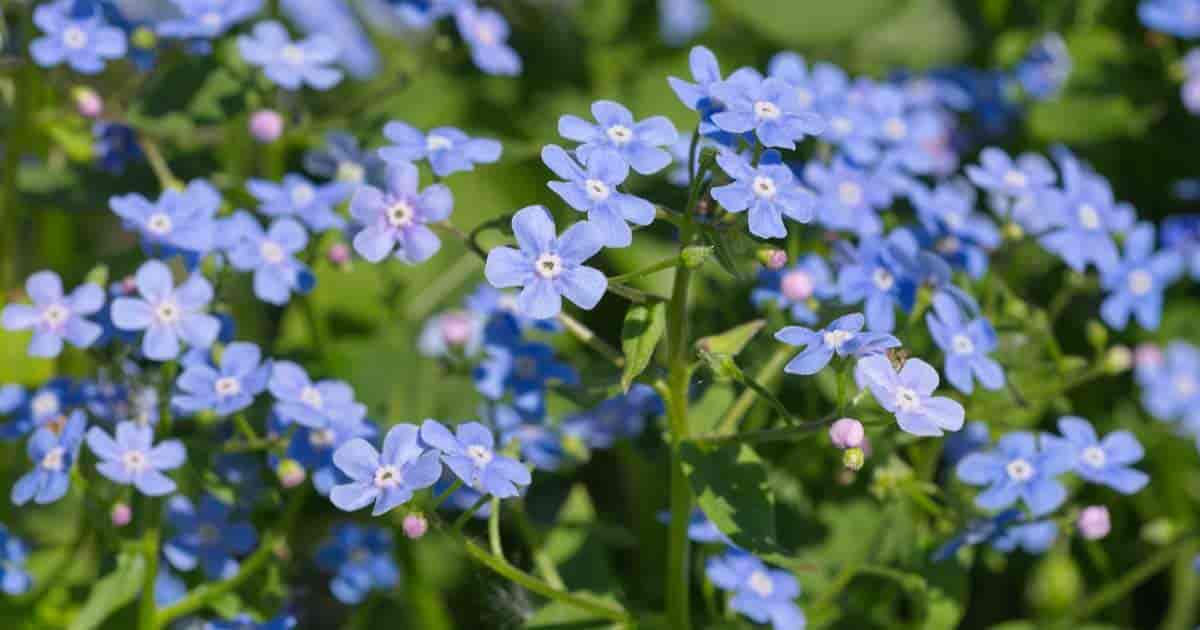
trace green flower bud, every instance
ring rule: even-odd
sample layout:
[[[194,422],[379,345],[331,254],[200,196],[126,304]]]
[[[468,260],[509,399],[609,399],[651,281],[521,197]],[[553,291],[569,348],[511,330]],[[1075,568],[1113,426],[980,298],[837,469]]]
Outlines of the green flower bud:
[[[860,448],[850,448],[843,451],[843,465],[848,469],[852,471],[857,471],[861,470],[865,463],[865,452]]]
[[[706,246],[692,245],[684,248],[680,255],[682,261],[685,266],[690,269],[696,269],[703,265],[713,253],[714,248],[710,246]]]

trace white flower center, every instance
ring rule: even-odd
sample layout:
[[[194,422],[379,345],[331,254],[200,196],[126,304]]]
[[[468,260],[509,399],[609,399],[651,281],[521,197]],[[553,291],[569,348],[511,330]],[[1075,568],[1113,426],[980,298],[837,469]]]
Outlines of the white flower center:
[[[775,104],[769,101],[756,101],[753,106],[755,115],[759,120],[775,120],[779,118],[782,113],[779,107]]]
[[[62,304],[55,303],[50,305],[43,309],[40,315],[41,321],[50,328],[57,328],[64,324],[70,317],[70,311]]]
[[[839,184],[838,189],[838,197],[842,204],[848,206],[856,206],[862,202],[863,196],[863,192],[861,186],[853,182],[846,181]]]
[[[466,449],[468,457],[472,460],[476,467],[482,467],[487,465],[493,460],[494,456],[491,450],[481,445],[471,445]]]
[[[318,448],[323,448],[331,446],[335,440],[335,436],[333,431],[329,429],[317,429],[311,431],[309,435],[309,444]]]
[[[853,123],[849,118],[842,116],[836,116],[831,121],[831,129],[836,135],[843,136],[849,134],[853,129]]]
[[[755,177],[752,186],[752,191],[757,197],[765,199],[771,199],[777,194],[778,190],[777,186],[772,178],[760,175]]]
[[[297,66],[303,64],[305,60],[305,54],[302,48],[294,44],[286,44],[280,51],[280,57],[286,64]]]
[[[481,22],[475,25],[475,33],[477,41],[489,46],[496,44],[498,40],[496,33],[484,23]]]
[[[197,528],[197,536],[203,544],[210,545],[217,543],[220,539],[220,532],[218,528],[212,524],[208,523],[202,523]]]
[[[134,450],[124,451],[121,457],[122,463],[125,468],[128,472],[136,474],[145,471],[148,466],[148,460],[145,454],[141,451]]]
[[[426,150],[431,153],[436,151],[450,149],[453,145],[451,140],[443,136],[435,134],[429,134],[426,139]]]
[[[824,332],[823,337],[823,341],[826,346],[832,349],[837,350],[847,341],[854,337],[854,333],[844,330],[833,330]]]
[[[774,585],[771,579],[764,571],[756,570],[750,576],[747,583],[750,589],[758,595],[764,598],[768,597],[773,593]]]
[[[945,254],[952,254],[958,252],[961,246],[961,241],[956,236],[950,235],[938,240],[934,248],[939,252]]]
[[[51,471],[61,471],[64,465],[65,449],[62,447],[53,447],[44,455],[40,464],[43,469]]]
[[[1128,277],[1128,283],[1130,291],[1135,295],[1144,295],[1152,290],[1153,286],[1153,277],[1149,272],[1139,269],[1130,273]]]
[[[531,379],[535,377],[537,373],[537,362],[533,359],[529,357],[521,357],[516,360],[514,364],[514,370],[521,379]]]
[[[958,354],[963,355],[972,354],[975,350],[974,342],[965,334],[958,334],[953,337],[951,341],[953,351]]]
[[[557,255],[552,253],[543,253],[535,260],[534,267],[536,273],[543,278],[552,279],[560,275],[563,271],[563,266],[561,258]]]
[[[393,488],[401,484],[402,478],[400,471],[395,466],[389,465],[385,465],[376,470],[374,478],[374,485],[379,488]]]
[[[807,108],[811,106],[815,99],[812,91],[804,87],[800,87],[796,89],[797,99],[801,107]]]
[[[920,397],[915,390],[902,386],[896,388],[895,399],[895,404],[898,409],[902,411],[915,411],[921,407],[921,401]]]
[[[887,120],[884,125],[884,133],[890,140],[897,141],[902,140],[907,134],[908,128],[906,123],[898,117],[892,117]]]
[[[1035,475],[1036,471],[1032,464],[1024,459],[1019,458],[1011,461],[1006,465],[1006,472],[1011,479],[1020,482],[1024,482],[1029,480]]]
[[[877,267],[872,274],[872,279],[877,288],[882,291],[888,291],[895,285],[895,279],[892,273],[883,267]]]
[[[35,396],[31,402],[31,407],[35,415],[39,417],[45,416],[57,413],[60,407],[58,397],[54,394],[50,392],[44,392]]]
[[[202,24],[210,29],[216,29],[220,27],[222,23],[222,17],[217,11],[211,11],[204,14],[199,20]]]
[[[609,138],[614,144],[621,145],[628,143],[633,139],[633,131],[629,128],[623,125],[612,125],[607,129],[606,133]]]
[[[786,273],[781,280],[781,291],[788,300],[795,302],[806,300],[813,295],[814,287],[814,283],[812,278],[807,272],[799,270],[795,270]]]
[[[1027,177],[1020,171],[1013,169],[1005,173],[1003,180],[1005,184],[1013,188],[1024,188],[1027,184]]]
[[[1088,447],[1082,451],[1080,458],[1084,463],[1093,468],[1102,468],[1106,465],[1107,457],[1103,449],[1098,446],[1094,445]]]
[[[321,409],[323,406],[323,398],[320,392],[317,388],[310,385],[303,388],[300,395],[300,398],[302,402],[310,407],[317,409]]]
[[[154,315],[160,324],[169,325],[177,323],[182,318],[182,311],[174,301],[170,300],[164,300],[157,305],[154,310]]]
[[[1191,396],[1197,389],[1197,385],[1194,379],[1187,375],[1183,375],[1175,378],[1175,387],[1178,393],[1182,396]]]
[[[589,198],[594,201],[604,201],[610,196],[611,192],[610,188],[602,181],[595,179],[588,179],[585,183],[585,189]]]
[[[1088,230],[1095,230],[1101,228],[1101,223],[1099,214],[1096,208],[1092,205],[1088,203],[1083,203],[1078,207],[1077,214],[1079,224],[1084,228]]]
[[[365,170],[361,165],[351,161],[344,161],[339,163],[336,174],[336,180],[354,183],[361,183],[365,177]]]
[[[414,222],[415,216],[415,212],[413,207],[407,200],[401,199],[392,204],[386,211],[387,220],[391,226],[398,228],[402,228],[410,226]]]
[[[220,397],[229,397],[237,395],[241,392],[241,385],[239,379],[232,377],[223,377],[216,380],[214,387],[216,394]]]
[[[173,223],[169,216],[164,213],[157,212],[149,216],[146,222],[146,229],[151,233],[158,236],[163,236],[170,232],[173,226]]]
[[[277,243],[273,241],[264,239],[259,245],[260,254],[264,261],[269,264],[276,265],[284,261],[286,254],[282,247]]]
[[[87,44],[89,40],[88,34],[79,26],[72,25],[66,28],[62,33],[62,39],[65,46],[71,49],[78,50],[84,48]]]
[[[290,194],[291,199],[294,205],[298,207],[305,207],[315,199],[315,192],[313,187],[307,184],[299,184],[291,189]]]

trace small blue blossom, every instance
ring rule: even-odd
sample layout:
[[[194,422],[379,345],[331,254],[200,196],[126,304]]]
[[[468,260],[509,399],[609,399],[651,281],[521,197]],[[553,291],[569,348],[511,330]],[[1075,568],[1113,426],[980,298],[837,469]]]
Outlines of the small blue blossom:
[[[336,599],[345,604],[352,605],[362,602],[372,590],[391,590],[399,584],[400,571],[393,558],[393,540],[389,531],[380,527],[365,527],[350,523],[342,523],[334,527],[331,537],[325,540],[316,551],[315,561],[321,570],[335,574],[330,583],[330,589]]]
[[[275,361],[268,386],[276,400],[274,410],[284,422],[294,422],[310,428],[325,428],[335,421],[360,420],[366,416],[366,406],[355,401],[353,389],[343,381],[331,380],[322,380],[314,383],[301,366],[289,361]]]
[[[714,96],[714,89],[723,82],[718,61],[712,51],[703,46],[694,46],[689,53],[690,70],[695,84],[672,76],[668,78],[668,82],[680,101],[688,108],[699,113],[701,117],[699,129],[701,135],[719,142],[732,143],[734,136],[720,130],[711,120],[713,114],[724,110],[724,104]],[[743,69],[734,74],[754,71],[749,69]]]
[[[944,442],[943,455],[946,465],[954,466],[965,457],[986,447],[990,442],[990,432],[987,424],[981,421],[973,421],[965,424],[963,429],[948,436]]]
[[[318,90],[328,90],[342,80],[342,71],[332,67],[339,55],[339,48],[335,40],[326,35],[319,33],[297,42],[292,41],[286,29],[278,22],[270,20],[256,23],[251,35],[240,35],[237,40],[238,50],[248,64],[262,68],[265,75],[270,81],[288,90],[296,90],[306,84]]]
[[[1039,38],[1026,53],[1015,69],[1016,77],[1027,94],[1037,100],[1051,99],[1059,93],[1071,73],[1072,63],[1068,47],[1060,34],[1051,32]]]
[[[1178,251],[1184,259],[1192,279],[1200,279],[1200,214],[1191,214],[1168,217],[1163,221],[1160,234],[1163,247]]]
[[[186,459],[186,452],[180,440],[165,440],[153,446],[153,429],[149,426],[127,421],[116,424],[115,439],[98,426],[88,430],[86,437],[89,448],[98,459],[97,469],[101,474],[117,484],[134,486],[140,492],[148,496],[161,496],[175,492],[176,483],[161,472],[181,467]]]
[[[681,46],[707,29],[710,23],[712,10],[707,0],[658,0],[659,30],[660,36],[667,45],[674,46]]]
[[[785,365],[784,371],[791,374],[804,375],[816,374],[828,364],[835,353],[841,357],[853,356],[862,357],[885,352],[889,348],[899,347],[902,343],[890,334],[883,333],[861,332],[865,324],[865,317],[860,313],[853,313],[837,318],[827,328],[815,331],[800,326],[788,326],[775,333],[775,339],[790,345],[807,347]]]
[[[891,332],[895,325],[895,307],[899,306],[907,312],[915,303],[916,291],[920,280],[914,255],[900,230],[894,230],[886,240],[874,239],[864,239],[856,250],[847,250],[846,257],[850,260],[839,270],[838,285],[841,302],[848,304],[864,303],[869,329],[879,332]]]
[[[14,439],[24,435],[35,429],[47,426],[61,427],[74,407],[80,403],[79,393],[72,380],[65,378],[56,378],[49,381],[30,394],[26,394],[20,387],[13,385],[6,386],[0,390],[0,414],[7,414],[11,416],[10,421],[0,427],[0,439]]]
[[[497,432],[502,448],[516,442],[521,455],[537,469],[551,471],[559,469],[569,458],[563,443],[565,428],[560,432],[558,428],[544,424],[530,414],[524,413],[509,405],[495,404],[486,415]]]
[[[1016,525],[1000,531],[992,541],[992,546],[999,551],[1007,553],[1019,548],[1030,554],[1042,554],[1049,550],[1053,545],[1058,535],[1058,525],[1053,521],[1046,520]]]
[[[240,271],[253,272],[253,290],[256,297],[270,304],[283,305],[289,301],[293,293],[306,294],[311,290],[316,281],[309,267],[295,257],[303,251],[308,242],[308,234],[299,223],[289,218],[275,220],[265,232],[257,221],[243,212],[242,219],[233,223],[226,237],[232,240],[226,252],[231,266]]]
[[[758,139],[764,146],[795,150],[795,142],[807,135],[818,135],[825,129],[825,121],[819,114],[803,107],[795,89],[785,81],[775,78],[764,78],[756,72],[740,72],[733,75],[727,80],[712,87],[712,95],[724,105],[724,111],[713,114],[712,120],[721,130],[736,134],[755,132]]]
[[[1142,23],[1148,28],[1179,37],[1189,39],[1200,37],[1200,0],[1142,0],[1138,7],[1138,15]]]
[[[987,147],[980,154],[981,165],[967,165],[966,172],[971,181],[981,188],[1010,200],[1026,200],[1040,193],[1054,184],[1056,177],[1050,166],[1043,159],[1030,155],[1022,155],[1015,161],[1003,150],[993,147]]]
[[[204,312],[213,297],[213,287],[201,276],[195,273],[175,288],[170,269],[160,261],[152,260],[143,264],[136,273],[136,285],[141,298],[118,297],[114,300],[112,306],[113,321],[117,328],[126,331],[145,331],[141,346],[142,353],[151,360],[166,361],[177,358],[181,351],[180,340],[195,348],[208,348],[216,341],[220,328],[218,319]]]
[[[1155,253],[1155,230],[1152,224],[1144,223],[1135,226],[1124,243],[1124,259],[1102,273],[1102,285],[1108,294],[1100,308],[1101,316],[1108,325],[1117,330],[1125,328],[1132,314],[1142,327],[1149,330],[1157,330],[1161,317],[1165,290],[1183,274],[1183,260],[1176,251],[1166,250]]]
[[[34,10],[33,21],[44,34],[30,43],[30,55],[39,66],[50,67],[65,63],[78,72],[84,74],[96,74],[104,69],[106,62],[124,57],[127,51],[127,42],[124,32],[106,22],[98,8],[93,7],[89,10],[77,11],[75,0],[59,0],[42,4]]]
[[[989,487],[976,497],[976,504],[983,509],[1002,510],[1021,500],[1035,517],[1045,516],[1056,509],[1067,499],[1067,490],[1056,478],[1074,467],[1074,460],[1071,453],[1057,448],[1038,448],[1036,437],[1028,432],[1015,432],[1001,437],[994,452],[972,453],[959,462],[956,468],[958,478],[968,484]]]
[[[177,15],[158,23],[156,30],[160,36],[188,39],[196,38],[207,39],[214,39],[222,35],[234,26],[258,13],[262,8],[263,0],[170,0],[178,11]]]
[[[498,161],[502,152],[502,145],[496,140],[485,138],[473,138],[457,128],[449,127],[435,127],[426,133],[400,121],[390,121],[383,129],[384,135],[392,144],[378,150],[378,156],[387,162],[411,162],[427,160],[436,176],[444,177],[457,172],[471,172],[476,164],[489,164]]]
[[[250,615],[242,613],[232,618],[214,621],[207,621],[202,630],[290,630],[297,627],[296,618],[290,615],[282,615],[263,622],[257,622]]]
[[[353,239],[354,249],[369,262],[378,263],[394,251],[396,258],[410,264],[425,262],[441,248],[440,238],[427,226],[448,219],[453,209],[453,198],[449,188],[441,184],[433,184],[419,191],[419,172],[411,162],[393,162],[387,167],[386,186],[382,189],[367,185],[359,188],[351,201],[351,214],[364,227]]]
[[[691,541],[701,544],[721,543],[727,545],[732,545],[728,539],[707,516],[700,508],[693,508],[688,521],[688,537]],[[665,525],[670,523],[670,512],[665,510],[658,513],[658,520]]]
[[[671,163],[671,153],[660,147],[669,147],[677,141],[678,133],[670,120],[662,116],[654,116],[636,123],[630,110],[618,103],[601,99],[592,104],[591,111],[597,123],[591,123],[575,116],[565,115],[559,118],[558,131],[563,137],[582,143],[575,151],[581,160],[587,162],[592,151],[604,148],[615,150],[637,173],[644,175],[652,174],[665,168]]]
[[[32,578],[26,568],[29,551],[25,543],[0,524],[0,591],[11,596],[21,595],[29,591],[32,585]]]
[[[373,503],[372,516],[381,515],[410,500],[415,491],[432,486],[441,475],[442,469],[438,453],[424,448],[420,442],[418,426],[411,424],[399,424],[392,427],[385,436],[382,454],[362,438],[352,438],[337,449],[333,456],[334,463],[351,481],[347,483],[335,485],[328,496],[334,505],[343,511],[356,511]]]
[[[312,174],[332,179],[349,186],[349,190],[362,183],[376,181],[382,172],[384,163],[374,151],[362,149],[355,137],[345,132],[335,131],[326,134],[326,147],[307,152],[304,157],[304,167]]]
[[[113,122],[97,121],[92,126],[93,143],[92,148],[96,165],[101,170],[111,175],[121,175],[129,163],[142,160],[145,156],[137,142],[136,132],[129,126]]]
[[[604,247],[616,248],[629,246],[632,242],[632,232],[629,223],[641,226],[649,225],[655,219],[655,205],[644,199],[622,192],[617,188],[627,179],[629,167],[619,154],[609,148],[589,152],[583,168],[563,149],[556,145],[546,145],[541,152],[542,161],[557,175],[567,181],[551,181],[547,185],[573,208],[587,214],[588,222],[600,233]]]
[[[500,13],[490,8],[480,8],[469,2],[463,2],[454,10],[454,20],[460,35],[467,44],[474,64],[487,74],[503,76],[518,76],[522,70],[522,60],[513,48],[507,44],[510,33],[509,25]]]
[[[235,557],[247,554],[258,545],[258,536],[253,526],[247,521],[231,521],[232,507],[209,494],[203,494],[196,506],[184,496],[171,497],[167,506],[167,519],[174,532],[174,536],[167,540],[163,547],[164,555],[172,566],[181,571],[189,571],[200,565],[207,580],[228,579],[237,573],[239,564]]]
[[[172,406],[188,413],[211,411],[222,417],[242,411],[251,405],[255,397],[265,390],[271,371],[270,361],[263,363],[261,350],[256,344],[245,342],[235,342],[224,348],[221,354],[219,368],[215,368],[207,364],[194,364],[187,366],[177,381],[178,392],[172,399]]]
[[[46,426],[38,429],[28,441],[27,454],[36,467],[16,480],[11,492],[11,500],[16,505],[23,505],[31,500],[38,504],[52,503],[63,497],[69,488],[71,471],[77,459],[86,426],[86,418],[82,411],[74,410],[64,425],[57,428]]]
[[[665,407],[661,397],[648,385],[638,383],[631,386],[628,392],[605,400],[591,409],[567,418],[563,423],[563,430],[565,434],[580,440],[590,449],[607,449],[613,447],[618,440],[638,438],[644,432],[648,419],[663,414]]]
[[[586,311],[594,308],[606,291],[608,282],[603,273],[582,263],[599,252],[603,245],[601,234],[587,222],[577,222],[557,237],[554,220],[543,206],[530,206],[518,211],[512,218],[512,227],[520,249],[504,246],[494,248],[489,252],[485,267],[485,277],[496,288],[523,287],[517,299],[518,310],[522,315],[537,319],[555,317],[560,313],[562,296]]]
[[[103,330],[101,326],[87,318],[101,310],[105,300],[104,291],[98,286],[88,282],[73,290],[69,295],[64,294],[61,279],[54,271],[42,271],[33,274],[26,280],[25,289],[33,304],[9,304],[4,307],[0,317],[4,328],[11,331],[32,330],[33,334],[28,349],[29,356],[49,358],[59,356],[65,341],[78,348],[88,348],[101,337]]]
[[[1142,386],[1142,403],[1153,416],[1161,421],[1174,422],[1192,417],[1200,418],[1200,349],[1184,341],[1174,341],[1168,345],[1160,363],[1138,367],[1137,377]]]
[[[187,585],[182,578],[170,570],[168,562],[161,562],[155,579],[154,588],[154,597],[156,605],[160,607],[165,607],[180,601],[187,593]]]
[[[292,216],[301,220],[312,232],[321,232],[344,227],[346,221],[335,210],[336,206],[344,200],[352,187],[345,182],[338,181],[325,184],[315,184],[300,174],[286,174],[279,183],[258,179],[247,179],[246,186],[248,192],[256,198],[260,204],[257,210],[263,214],[273,217]]]
[[[836,297],[837,288],[827,264],[823,258],[816,254],[807,254],[790,267],[778,270],[763,269],[759,272],[758,285],[751,293],[751,302],[761,310],[770,304],[789,314],[792,320],[807,324],[814,324],[818,321],[816,311],[822,301]]]
[[[836,159],[832,164],[826,165],[816,160],[808,162],[803,169],[804,181],[816,191],[816,214],[821,224],[830,229],[849,231],[864,237],[876,237],[883,232],[883,223],[878,213],[889,204],[891,195],[885,182],[875,175],[843,159]]]
[[[869,388],[876,401],[888,411],[894,414],[901,429],[915,436],[942,436],[944,431],[957,431],[963,427],[965,412],[961,404],[951,398],[932,396],[939,383],[939,378],[935,369],[927,363],[917,358],[908,359],[897,373],[887,355],[875,354],[858,359],[855,370],[856,382],[860,388]]]
[[[1131,209],[1116,202],[1109,182],[1103,177],[1092,172],[1069,153],[1060,152],[1059,157],[1063,181],[1063,189],[1050,189],[1043,197],[1045,208],[1041,211],[1048,215],[1045,235],[1039,239],[1042,245],[1060,256],[1074,271],[1083,271],[1088,263],[1093,263],[1102,273],[1118,263],[1118,251],[1111,235],[1115,232],[1123,232],[1132,227],[1135,217]]]
[[[280,0],[279,9],[287,19],[307,35],[323,33],[338,43],[338,63],[346,69],[350,75],[358,79],[369,79],[378,75],[380,67],[380,55],[365,26],[373,26],[377,10],[377,2],[366,5],[356,5],[345,0]]]
[[[974,211],[976,199],[975,189],[961,179],[941,183],[931,189],[915,182],[907,188],[908,198],[916,210],[922,228],[915,233],[922,246],[933,252],[955,268],[963,270],[976,279],[981,278],[987,270],[990,252],[1001,244],[1001,236],[994,222],[985,215]]]
[[[926,321],[933,339],[945,355],[945,372],[947,380],[957,389],[966,394],[972,393],[976,378],[984,388],[994,390],[1002,388],[1005,383],[1004,371],[998,363],[987,355],[997,349],[997,336],[990,323],[983,317],[968,318],[956,300],[944,293],[938,292],[933,299],[933,312],[926,314]]]
[[[192,180],[184,190],[167,189],[154,203],[137,193],[113,197],[109,201],[110,208],[121,218],[126,229],[135,230],[140,233],[144,247],[148,249],[158,249],[161,256],[166,257],[177,252],[186,253],[194,256],[206,254],[213,249],[215,242],[215,218],[221,204],[221,196],[212,185],[203,180]]]
[[[523,412],[535,417],[542,417],[544,410],[546,388],[554,382],[570,385],[578,383],[579,376],[570,365],[557,359],[552,346],[539,342],[527,342],[517,337],[507,339],[502,343],[489,343],[484,347],[485,356],[473,372],[476,389],[488,399],[499,400],[507,391],[512,394],[516,406]],[[500,321],[511,321],[510,317]]]
[[[442,459],[450,470],[469,487],[500,499],[518,496],[522,488],[529,485],[531,478],[528,468],[516,460],[496,452],[493,434],[484,426],[476,422],[468,422],[457,427],[457,434],[453,434],[444,426],[433,420],[427,420],[421,425],[420,436],[422,441],[441,452]]]
[[[325,428],[315,428],[301,427],[294,432],[288,444],[286,456],[310,471],[309,476],[314,487],[320,495],[327,496],[336,483],[345,480],[334,465],[333,455],[338,448],[354,438],[373,439],[378,431],[375,425],[364,418],[354,418],[344,419],[336,418]]]
[[[1130,431],[1115,431],[1100,439],[1091,424],[1085,419],[1073,416],[1066,416],[1057,421],[1062,437],[1043,434],[1042,439],[1043,449],[1065,449],[1074,463],[1074,471],[1081,477],[1090,482],[1108,486],[1123,494],[1133,494],[1139,492],[1149,481],[1148,475],[1130,466],[1144,458],[1144,449]]]
[[[721,152],[716,159],[719,165],[734,181],[726,185],[715,187],[711,190],[711,196],[729,212],[738,213],[748,210],[748,225],[750,233],[762,238],[782,238],[788,235],[783,220],[784,216],[799,223],[807,223],[813,219],[814,197],[810,191],[800,185],[789,167],[783,164],[778,151],[770,150],[763,154],[757,166],[753,165],[743,157],[733,152]]]
[[[801,592],[798,580],[789,572],[770,568],[757,558],[739,551],[731,551],[722,556],[710,558],[706,566],[706,576],[719,589],[732,592],[730,608],[744,615],[757,623],[770,623],[775,630],[803,630],[806,624],[805,616],[795,601]]]

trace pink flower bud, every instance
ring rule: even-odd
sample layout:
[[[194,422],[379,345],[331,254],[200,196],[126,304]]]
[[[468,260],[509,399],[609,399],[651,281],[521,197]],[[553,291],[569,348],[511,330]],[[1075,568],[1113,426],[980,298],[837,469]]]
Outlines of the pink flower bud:
[[[127,295],[133,295],[137,290],[136,279],[132,276],[127,276],[121,280],[121,290]]]
[[[1104,506],[1096,505],[1084,508],[1078,517],[1077,526],[1080,533],[1086,540],[1098,540],[1107,536],[1111,530],[1111,524],[1109,510]]]
[[[297,461],[290,459],[285,459],[280,462],[277,468],[276,472],[281,484],[285,488],[293,488],[301,484],[306,478],[306,471]]]
[[[428,522],[426,518],[423,514],[415,513],[404,516],[402,526],[405,536],[410,539],[419,539],[428,531]]]
[[[77,111],[81,115],[87,118],[98,118],[103,112],[103,101],[96,91],[87,87],[78,87],[73,92],[73,96]]]
[[[862,446],[865,436],[865,431],[863,426],[860,421],[850,418],[841,418],[830,427],[829,434],[832,441],[835,446],[842,449],[853,448],[858,448]]]
[[[786,298],[792,302],[800,302],[806,300],[813,295],[814,289],[814,284],[811,276],[808,272],[800,270],[793,270],[784,274],[781,283],[781,291]]]
[[[282,116],[274,110],[264,109],[253,113],[249,120],[249,130],[252,136],[261,143],[270,143],[275,141],[283,134],[284,121]]]
[[[786,253],[782,250],[773,250],[767,257],[766,267],[771,270],[776,271],[780,270],[787,264],[788,258]]]
[[[1162,364],[1163,360],[1163,354],[1161,350],[1158,346],[1151,343],[1142,343],[1135,348],[1134,359],[1135,365],[1141,368],[1154,367]]]
[[[440,319],[439,323],[443,337],[447,344],[454,346],[460,346],[467,342],[470,337],[472,329],[472,323],[469,317],[465,312],[459,311],[455,311],[444,314]]]
[[[114,527],[123,527],[129,524],[132,519],[132,509],[128,504],[121,502],[113,505],[110,514],[111,521]]]
[[[351,259],[350,249],[345,243],[339,242],[331,246],[327,253],[328,259],[332,264],[340,267],[344,267],[348,265]]]

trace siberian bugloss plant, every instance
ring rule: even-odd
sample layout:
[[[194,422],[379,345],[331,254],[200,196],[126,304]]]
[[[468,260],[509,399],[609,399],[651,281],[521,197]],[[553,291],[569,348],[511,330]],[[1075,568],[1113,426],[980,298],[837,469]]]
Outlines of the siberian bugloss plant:
[[[676,0],[560,4],[438,0],[53,0],[5,4],[0,34],[2,341],[0,439],[10,505],[0,512],[0,615],[6,627],[39,628],[768,628],[1151,627],[1186,629],[1195,625],[1200,418],[1199,217],[1138,211],[1140,187],[1104,175],[1101,124],[1136,136],[1151,125],[1184,126],[1198,103],[1194,54],[1178,55],[1171,39],[1200,36],[1200,0],[1142,0],[1133,32],[1104,3],[1038,2],[1035,23],[1004,1],[976,10],[937,0],[897,10],[896,23],[937,24],[923,39],[969,35],[932,59],[864,48],[835,64],[841,41],[888,42],[861,3]],[[1182,104],[1148,105],[1076,91],[1111,89],[1106,73],[1145,46],[1158,47],[1144,65],[1185,77]],[[807,22],[828,11],[854,28],[826,41]],[[969,58],[972,33],[996,51]],[[1200,184],[1181,181],[1176,196],[1195,201]]]

